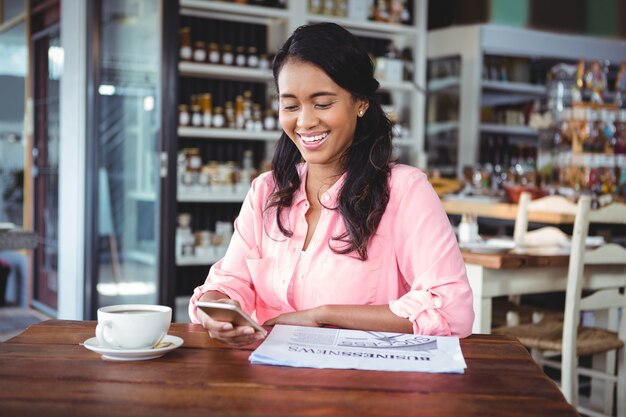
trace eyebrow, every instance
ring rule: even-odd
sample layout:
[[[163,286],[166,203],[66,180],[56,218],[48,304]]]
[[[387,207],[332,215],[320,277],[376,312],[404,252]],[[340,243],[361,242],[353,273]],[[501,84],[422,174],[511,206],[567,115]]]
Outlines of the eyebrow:
[[[309,98],[314,98],[322,96],[337,96],[337,94],[332,92],[320,91],[322,92],[317,92],[310,95]],[[296,98],[296,96],[292,94],[284,93],[286,94],[280,94],[281,99],[282,98]]]

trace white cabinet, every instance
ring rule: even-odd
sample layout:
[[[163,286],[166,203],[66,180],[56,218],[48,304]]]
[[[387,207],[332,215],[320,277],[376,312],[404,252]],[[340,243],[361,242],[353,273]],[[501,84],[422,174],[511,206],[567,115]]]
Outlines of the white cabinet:
[[[447,169],[446,173],[460,177],[464,166],[474,165],[487,157],[484,153],[489,151],[493,156],[488,158],[531,158],[538,145],[538,132],[527,125],[528,108],[536,101],[546,99],[545,76],[551,66],[560,62],[574,63],[583,57],[586,61],[597,60],[619,63],[626,59],[626,42],[489,25],[470,25],[435,30],[428,33],[428,60],[431,71],[428,82],[429,100],[426,119],[426,150],[441,149],[433,155],[440,158],[445,149],[454,154],[446,161],[454,163],[435,167]],[[432,74],[437,61],[455,60],[459,63],[451,70],[447,67],[439,74]],[[442,100],[448,100],[454,108],[446,111],[453,115],[447,119],[439,114],[445,107],[440,104]],[[514,154],[520,149],[528,151],[526,156]],[[436,163],[431,156],[428,164]]]
[[[315,22],[330,21],[340,24],[360,38],[376,43],[391,43],[399,50],[409,47],[412,51],[412,79],[381,80],[381,90],[387,99],[387,108],[399,117],[403,133],[394,140],[398,160],[416,165],[420,163],[419,153],[423,146],[426,39],[426,0],[409,0],[413,24],[407,25],[366,21],[310,13],[309,2],[302,0],[284,0],[284,8],[205,0],[180,0],[181,27],[189,25],[194,41],[230,43],[234,46],[247,42],[254,42],[260,53],[272,55],[294,30],[301,25]],[[212,92],[213,106],[221,104],[229,94],[232,101],[244,89],[251,89],[256,101],[268,106],[275,89],[271,69],[265,69],[182,60],[178,64],[178,105],[188,103],[190,94]],[[233,160],[240,163],[239,153],[246,147],[254,148],[256,169],[262,160],[270,160],[276,143],[280,136],[280,130],[264,130],[252,131],[241,129],[192,126],[178,127],[179,150],[190,146],[200,148],[203,160]],[[246,191],[237,186],[227,190],[221,188],[218,193],[199,187],[185,187],[179,180],[177,188],[178,212],[192,212],[194,230],[213,229],[212,219],[205,220],[215,215],[223,220],[227,211],[234,220]],[[208,265],[214,262],[215,258],[192,259],[192,256],[179,257],[176,266]],[[373,3],[363,0],[346,0],[345,5]],[[213,251],[221,256],[223,250]]]

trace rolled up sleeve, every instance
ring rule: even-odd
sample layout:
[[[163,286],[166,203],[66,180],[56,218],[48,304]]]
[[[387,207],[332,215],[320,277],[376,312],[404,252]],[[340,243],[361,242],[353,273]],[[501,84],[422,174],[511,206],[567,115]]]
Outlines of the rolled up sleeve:
[[[424,175],[409,184],[398,207],[395,225],[395,237],[398,266],[406,283],[410,287],[406,293],[398,299],[389,302],[389,307],[393,313],[411,321],[414,333],[428,335],[452,335],[462,337],[470,335],[474,318],[472,292],[467,277],[465,265],[449,221],[438,197]]]

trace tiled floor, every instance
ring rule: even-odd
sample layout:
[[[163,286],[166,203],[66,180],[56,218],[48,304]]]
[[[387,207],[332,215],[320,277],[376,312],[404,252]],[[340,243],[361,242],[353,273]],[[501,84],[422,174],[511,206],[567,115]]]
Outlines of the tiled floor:
[[[8,306],[4,307],[0,307],[0,342],[5,341],[15,336],[33,324],[50,318],[42,313],[31,309],[17,307]]]

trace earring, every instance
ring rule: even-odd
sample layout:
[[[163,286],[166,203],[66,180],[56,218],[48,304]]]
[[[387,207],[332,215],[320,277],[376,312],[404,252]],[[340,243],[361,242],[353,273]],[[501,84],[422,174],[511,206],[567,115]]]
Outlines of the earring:
[[[358,115],[361,116],[363,116],[363,111],[359,111]]]

